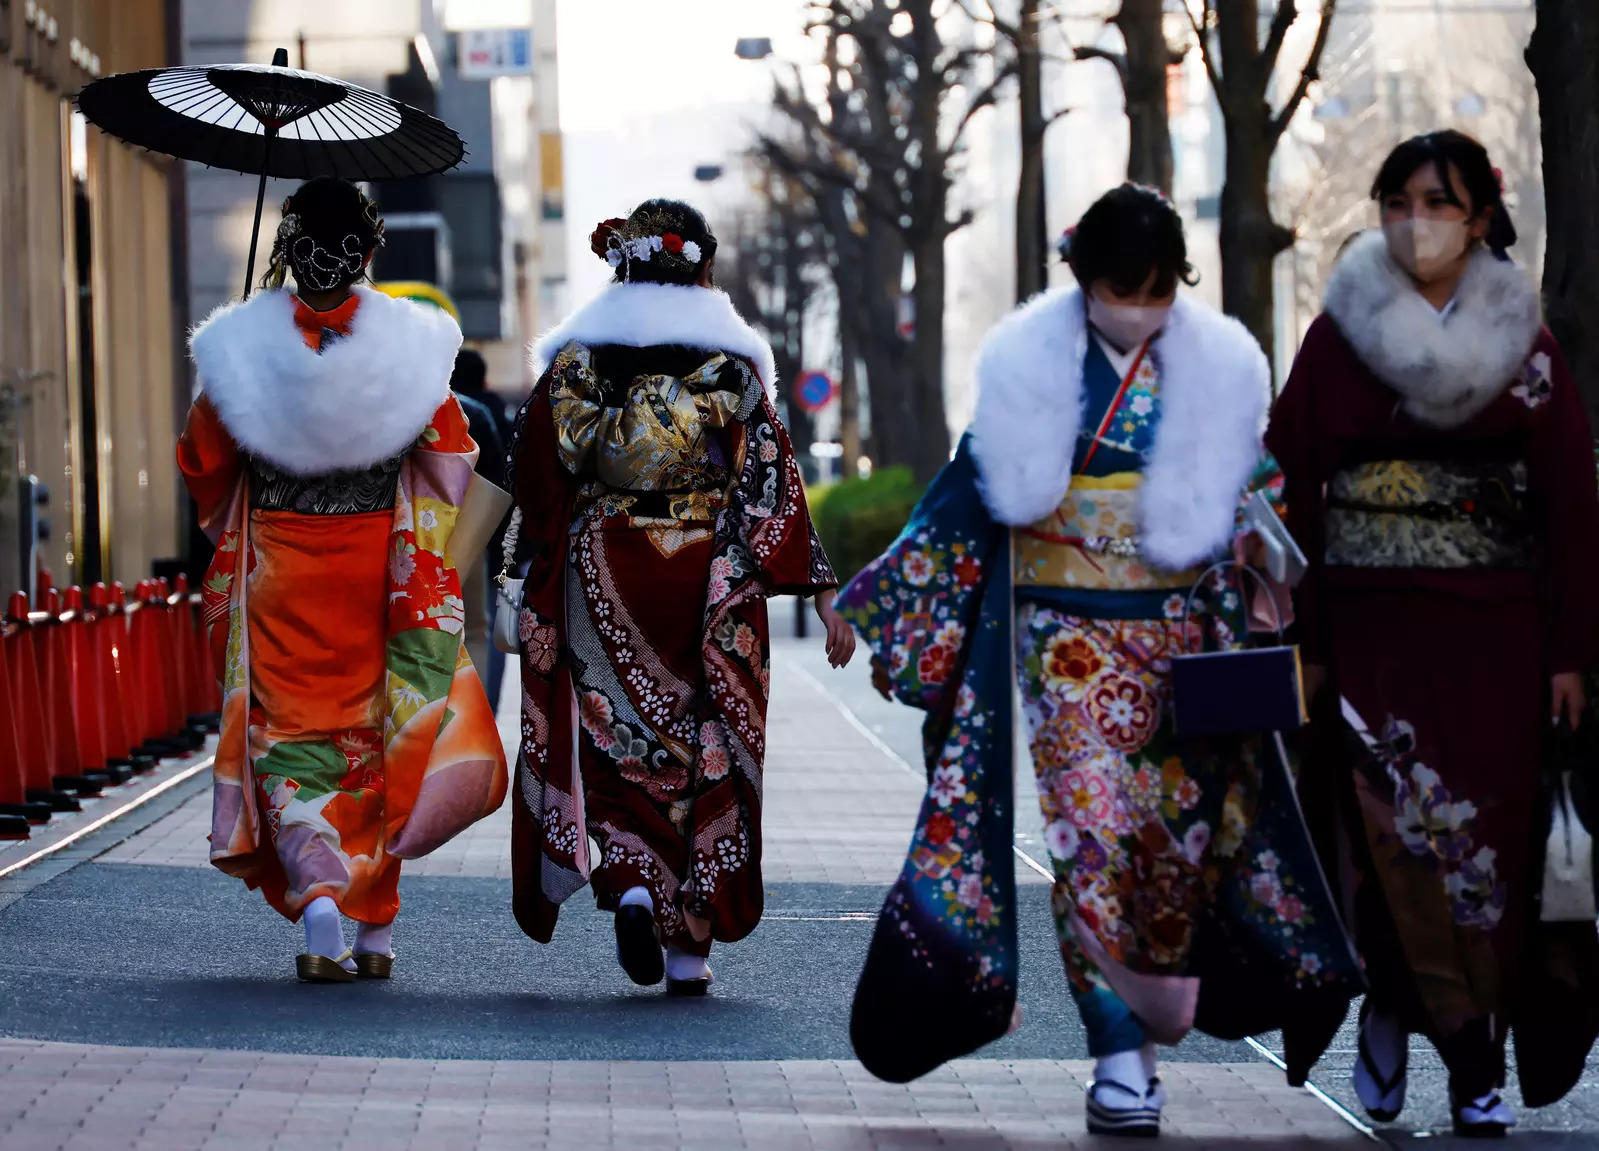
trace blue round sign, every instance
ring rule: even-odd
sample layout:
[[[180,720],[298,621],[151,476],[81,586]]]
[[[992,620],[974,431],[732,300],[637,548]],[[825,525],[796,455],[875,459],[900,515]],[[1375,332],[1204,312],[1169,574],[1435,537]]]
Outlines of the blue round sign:
[[[825,373],[817,371],[802,373],[795,381],[794,394],[797,403],[804,411],[814,414],[824,408],[835,398],[836,388],[833,380]]]

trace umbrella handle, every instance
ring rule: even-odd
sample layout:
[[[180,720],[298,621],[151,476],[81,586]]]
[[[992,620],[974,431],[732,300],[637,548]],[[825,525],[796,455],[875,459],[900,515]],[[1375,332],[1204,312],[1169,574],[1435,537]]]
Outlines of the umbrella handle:
[[[264,127],[264,141],[261,176],[259,181],[252,232],[249,248],[243,298],[248,299],[252,288],[253,272],[267,180],[269,163],[273,142],[277,134],[277,129],[270,125]]]

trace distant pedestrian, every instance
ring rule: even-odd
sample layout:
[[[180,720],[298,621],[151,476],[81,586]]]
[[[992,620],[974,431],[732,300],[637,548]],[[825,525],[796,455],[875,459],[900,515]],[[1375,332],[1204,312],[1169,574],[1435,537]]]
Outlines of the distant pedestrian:
[[[342,982],[390,975],[400,860],[422,856],[500,805],[506,788],[505,755],[480,682],[462,651],[462,601],[458,574],[444,556],[478,449],[447,386],[461,332],[445,312],[400,301],[359,285],[384,230],[375,205],[353,184],[327,178],[305,184],[286,200],[265,288],[247,301],[222,307],[195,331],[191,346],[201,386],[178,447],[178,461],[217,552],[202,587],[209,638],[223,677],[223,725],[214,770],[210,862],[256,889],[289,920],[304,920],[307,944],[296,969],[305,982]],[[345,945],[341,914],[357,922],[353,951]]]
[[[642,986],[666,981],[668,994],[704,994],[711,977],[707,960],[713,941],[736,942],[756,928],[762,914],[761,797],[769,674],[768,596],[813,594],[833,664],[849,662],[854,636],[832,608],[835,579],[812,526],[790,441],[773,407],[773,351],[711,284],[717,243],[701,213],[677,201],[653,200],[595,230],[592,247],[615,268],[615,282],[535,345],[539,383],[519,417],[512,478],[523,542],[534,549],[521,609],[523,736],[513,819],[514,911],[525,932],[543,943],[550,939],[560,904],[588,881],[602,910],[614,911],[618,959],[629,977]]]
[[[475,667],[479,668],[491,707],[497,711],[505,655],[489,641],[493,607],[497,597],[491,594],[491,563],[497,564],[500,556],[500,533],[496,530],[480,563],[472,564],[462,558],[461,580],[465,615],[465,641]],[[483,395],[484,361],[480,353],[464,347],[457,355],[450,385],[467,419],[471,436],[479,449],[475,469],[478,475],[502,490],[505,486],[505,444],[491,406],[476,397]]]
[[[1516,1118],[1503,1096],[1506,1038],[1515,1030],[1523,1096],[1551,1103],[1575,1082],[1594,1037],[1591,1022],[1599,953],[1592,924],[1538,924],[1536,853],[1540,754],[1551,723],[1578,725],[1585,705],[1581,674],[1596,658],[1599,511],[1592,438],[1578,388],[1542,319],[1537,288],[1508,255],[1516,235],[1495,169],[1482,145],[1458,132],[1440,131],[1405,141],[1385,160],[1371,188],[1383,225],[1352,243],[1329,280],[1323,313],[1311,326],[1272,419],[1267,441],[1283,466],[1290,526],[1312,562],[1296,600],[1308,673],[1325,683],[1315,718],[1324,762],[1305,777],[1322,795],[1308,806],[1342,825],[1325,839],[1346,849],[1327,870],[1354,879],[1349,897],[1372,988],[1362,1011],[1355,1088],[1368,1113],[1383,1122],[1398,1117],[1406,1098],[1408,1035],[1426,1036],[1447,1065],[1455,1128],[1464,1135],[1502,1135]],[[1571,954],[1561,964],[1580,986],[1555,985],[1546,962],[1550,940]],[[1548,1007],[1534,1022],[1528,1005],[1541,996]],[[1369,745],[1369,753],[1350,759],[1344,749]]]
[[[1249,587],[1215,564],[1246,544],[1238,513],[1252,492],[1270,492],[1276,475],[1258,439],[1269,398],[1269,367],[1244,327],[1178,290],[1192,278],[1180,216],[1158,192],[1126,184],[1097,200],[1070,234],[1064,252],[1079,286],[1045,293],[1004,320],[987,336],[977,363],[978,398],[973,424],[896,543],[841,593],[840,608],[872,646],[878,689],[929,713],[924,732],[930,785],[902,877],[888,898],[856,997],[852,1033],[863,1062],[888,1079],[910,1078],[999,1036],[1011,1020],[1016,988],[1016,902],[1011,839],[1012,671],[1019,686],[1054,879],[1052,906],[1061,954],[1095,1065],[1085,1104],[1091,1133],[1157,1135],[1167,1093],[1157,1073],[1157,1044],[1176,1044],[1195,1024],[1234,1038],[1345,1010],[1354,967],[1273,741],[1257,736],[1186,740],[1173,727],[1173,659],[1204,646],[1241,647]],[[1256,941],[1216,962],[1217,938]]]

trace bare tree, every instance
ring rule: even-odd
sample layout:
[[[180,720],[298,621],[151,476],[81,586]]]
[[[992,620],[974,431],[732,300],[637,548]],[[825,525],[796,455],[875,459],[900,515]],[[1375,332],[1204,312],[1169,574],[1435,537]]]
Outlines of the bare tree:
[[[1270,177],[1272,156],[1317,75],[1338,0],[1320,0],[1314,41],[1287,98],[1274,110],[1269,98],[1283,46],[1299,14],[1297,0],[1277,0],[1265,41],[1261,43],[1261,0],[1201,0],[1198,12],[1185,0],[1185,6],[1200,46],[1207,74],[1223,116],[1226,145],[1225,179],[1221,197],[1220,241],[1223,309],[1243,322],[1270,356],[1274,343],[1274,260],[1294,243],[1294,232],[1276,221],[1271,210]]]
[[[1128,180],[1158,189],[1170,197],[1173,185],[1173,161],[1167,90],[1168,68],[1182,62],[1186,53],[1168,44],[1164,27],[1164,0],[1123,0],[1116,14],[1107,22],[1120,30],[1125,48],[1119,52],[1092,46],[1075,46],[1074,53],[1078,60],[1103,59],[1113,65],[1123,90],[1129,129]]]
[[[719,282],[740,312],[764,333],[773,349],[778,380],[791,385],[807,367],[806,334],[811,308],[827,276],[820,221],[807,197],[782,176],[770,176],[762,183],[760,196],[752,210],[735,220],[728,247],[731,260],[719,260]],[[782,395],[790,434],[797,452],[805,460],[815,439],[814,417]]]
[[[825,187],[844,192],[840,206],[864,232],[861,240],[879,257],[896,246],[909,255],[915,275],[910,297],[913,310],[907,367],[890,385],[901,393],[893,398],[912,434],[887,452],[895,430],[877,426],[881,380],[869,373],[874,437],[883,436],[877,448],[885,462],[908,464],[920,479],[928,479],[948,460],[949,440],[943,392],[945,240],[971,220],[970,211],[951,213],[950,194],[965,133],[977,112],[993,104],[1006,71],[979,85],[977,69],[985,54],[973,45],[947,42],[939,22],[942,5],[933,0],[830,0],[813,6],[815,26],[824,32],[842,64],[834,70],[835,90],[820,107],[806,100],[798,82],[779,89],[776,104],[800,133],[802,145],[769,135],[761,139],[760,150],[779,168],[819,192]],[[859,347],[866,358],[866,341],[896,339],[898,316],[890,327],[874,324]],[[882,289],[892,275],[897,299],[897,270],[874,258],[869,267]]]
[[[1539,97],[1548,239],[1543,284],[1548,322],[1570,363],[1592,418],[1599,420],[1599,340],[1591,330],[1592,317],[1599,313],[1599,220],[1593,208],[1599,201],[1599,6],[1588,0],[1536,0],[1537,23],[1525,56],[1535,77]]]

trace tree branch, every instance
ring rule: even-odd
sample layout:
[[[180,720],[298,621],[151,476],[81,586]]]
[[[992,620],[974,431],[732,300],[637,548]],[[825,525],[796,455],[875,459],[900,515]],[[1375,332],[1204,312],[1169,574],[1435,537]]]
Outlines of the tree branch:
[[[1279,56],[1287,35],[1298,16],[1297,0],[1278,0],[1272,19],[1267,40],[1260,57],[1260,74],[1268,78],[1275,70]]]
[[[1127,61],[1125,54],[1090,46],[1080,46],[1073,49],[1075,61],[1103,60],[1112,64],[1116,71],[1120,80],[1125,84],[1126,78]]]
[[[1323,0],[1320,15],[1320,22],[1314,43],[1291,96],[1268,126],[1268,145],[1274,147],[1287,128],[1300,104],[1307,95],[1310,83],[1318,78],[1320,62],[1328,40],[1337,0]]]
[[[1203,63],[1214,93],[1225,114],[1227,107],[1226,93],[1221,75],[1216,64],[1208,35],[1212,11],[1211,0],[1202,0],[1201,16],[1196,17],[1191,6],[1190,0],[1183,0],[1183,6],[1194,32],[1201,51]]]
[[[991,82],[980,92],[967,107],[952,136],[946,154],[955,151],[971,121],[978,112],[996,102],[999,88],[1017,72],[1017,62],[1013,60],[1006,63]]]

